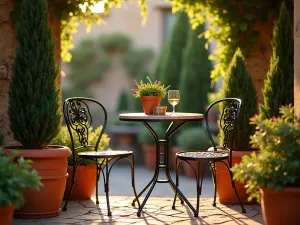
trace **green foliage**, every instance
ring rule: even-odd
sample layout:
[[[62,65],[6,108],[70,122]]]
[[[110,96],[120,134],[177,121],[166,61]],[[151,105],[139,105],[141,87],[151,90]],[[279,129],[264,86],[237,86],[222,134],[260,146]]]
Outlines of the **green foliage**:
[[[211,143],[209,137],[205,128],[203,127],[198,126],[196,127],[191,127],[184,130],[178,135],[177,140],[178,145],[187,151],[196,151],[207,150]]]
[[[129,110],[131,108],[130,105],[131,102],[130,101],[128,92],[125,90],[123,90],[120,94],[118,104],[117,112],[120,113],[124,113],[124,112]]]
[[[58,133],[61,120],[59,100],[59,91],[56,85],[56,81],[59,71],[54,59],[54,45],[52,38],[51,30],[48,24],[48,15],[47,0],[42,0],[38,1],[34,0],[23,0],[21,7],[20,18],[16,27],[16,38],[19,44],[14,62],[12,66],[13,72],[9,92],[9,106],[8,113],[14,138],[22,144],[24,148],[37,149],[45,148]]]
[[[258,102],[254,85],[251,76],[247,70],[244,58],[240,49],[237,49],[235,54],[230,64],[227,72],[225,78],[221,91],[225,98],[240,98],[242,101],[242,107],[240,115],[237,121],[236,126],[231,137],[231,147],[235,150],[246,150],[250,148],[249,141],[250,141],[250,137],[255,131],[255,127],[250,125],[249,124],[249,119],[258,112]],[[221,132],[220,144],[222,144],[224,136],[223,132]],[[220,110],[223,110],[224,105],[222,103],[220,106]]]
[[[289,14],[285,5],[283,1],[281,6],[279,18],[275,23],[273,34],[272,48],[273,52],[270,62],[270,68],[267,74],[267,78],[266,78],[263,91],[264,101],[264,105],[260,105],[260,112],[264,118],[269,118],[279,115],[279,107],[284,105],[293,104],[294,100],[294,60],[293,31],[292,24],[290,20]]]
[[[153,52],[152,49],[146,48],[142,49],[132,49],[125,53],[121,56],[121,61],[127,72],[127,73],[133,77],[135,77],[141,73],[145,70],[145,65],[151,60],[153,56]]]
[[[24,189],[28,188],[31,189],[35,189],[39,190],[39,187],[42,185],[40,181],[40,177],[38,175],[37,171],[31,169],[30,160],[26,160],[22,157],[17,157],[18,154],[17,151],[13,151],[11,155],[7,156],[6,157],[3,151],[0,147],[0,209],[13,204],[19,207],[24,201]]]
[[[204,48],[205,42],[204,38],[197,38],[198,34],[204,32],[204,25],[200,25],[196,30],[189,29],[187,43],[183,53],[182,65],[180,79],[179,89],[181,92],[181,98],[179,106],[180,110],[186,112],[205,112],[208,101],[207,95],[210,90],[210,72],[212,68],[211,62],[208,59],[208,51]]]
[[[76,48],[71,51],[73,56],[71,61],[69,64],[69,68],[70,72],[68,73],[66,78],[69,82],[70,86],[69,86],[63,90],[63,95],[64,99],[74,96],[92,97],[92,94],[89,92],[88,87],[91,83],[101,79],[106,71],[111,67],[112,62],[110,58],[104,53],[102,47],[96,42],[92,39],[83,39]]]
[[[72,149],[72,145],[70,137],[67,126],[62,126],[57,136],[52,140],[51,144],[54,145],[61,145],[66,146]],[[101,132],[102,128],[102,126],[101,126],[96,129],[94,131],[92,127],[89,127],[88,132],[88,143],[92,145],[96,144],[98,138]],[[99,151],[103,151],[105,147],[107,147],[109,144],[110,139],[106,133],[103,133],[102,137],[99,143],[98,150]],[[77,134],[74,130],[72,130],[72,134],[74,141],[75,148],[79,146],[81,146],[78,135]],[[94,148],[84,148],[76,150],[76,154],[77,153],[84,151],[94,151]],[[79,165],[90,165],[94,164],[94,162],[90,160],[85,160]],[[72,165],[74,164],[72,155],[68,157],[68,165]]]
[[[244,53],[253,48],[255,42],[260,34],[254,27],[257,22],[264,22],[274,17],[277,13],[282,0],[265,0],[267,1],[253,0],[227,1],[188,0],[170,0],[173,12],[184,11],[189,15],[191,24],[194,28],[205,22],[207,20],[209,20],[209,27],[207,32],[205,32],[205,37],[209,43],[216,39],[218,47],[209,58],[218,62],[211,74],[212,79],[216,79],[219,77],[224,75],[233,56],[236,48],[240,47]],[[288,3],[291,9],[293,5],[293,0],[287,0]]]
[[[153,136],[149,130],[145,127],[142,127],[141,131],[138,134],[138,140],[140,144],[148,144],[150,145],[155,144],[155,140]],[[150,123],[150,125],[156,133],[157,134],[159,138],[163,138],[165,134],[165,131],[163,127],[160,123]]]
[[[132,40],[127,36],[123,34],[115,33],[111,33],[113,34],[102,34],[99,38],[98,40],[103,49],[108,52],[114,52],[118,51],[122,52],[126,52],[130,50],[132,46]]]
[[[232,170],[234,173],[234,179],[242,182],[246,182],[247,191],[250,195],[249,201],[253,198],[261,199],[260,198],[258,187],[270,188],[274,188],[275,191],[279,191],[281,188],[293,186],[296,187],[300,187],[300,147],[299,143],[300,137],[300,118],[295,117],[293,107],[281,107],[279,111],[281,116],[279,118],[263,119],[261,116],[252,118],[250,123],[256,126],[256,132],[251,138],[251,143],[253,147],[260,148],[259,153],[254,152],[249,156],[243,156],[241,163],[234,166]]]
[[[166,48],[167,45],[164,45],[161,49],[161,51],[158,58],[157,59],[156,64],[153,75],[152,76],[153,79],[156,80],[161,80],[162,76],[161,78],[161,71],[165,56]]]
[[[169,87],[170,86],[165,87],[161,82],[156,80],[157,81],[152,82],[150,77],[148,76],[145,78],[149,81],[146,83],[144,83],[142,79],[139,84],[135,79],[134,82],[137,88],[132,90],[134,93],[134,97],[137,98],[141,97],[142,96],[158,96],[162,98],[164,98],[167,92],[167,90]]]
[[[0,133],[0,146],[2,146],[4,139],[4,134],[2,133]]]
[[[169,39],[167,42],[165,57],[163,60],[163,64],[161,68],[161,79],[163,83],[169,83],[172,89],[179,89],[180,73],[182,66],[183,52],[186,44],[187,38],[188,28],[189,30],[188,16],[184,13],[179,13],[178,16],[177,21],[175,24]]]

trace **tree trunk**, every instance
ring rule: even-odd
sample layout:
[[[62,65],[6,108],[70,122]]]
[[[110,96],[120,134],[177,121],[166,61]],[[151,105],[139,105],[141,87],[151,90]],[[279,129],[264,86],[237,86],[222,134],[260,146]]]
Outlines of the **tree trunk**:
[[[11,75],[12,75],[12,71],[11,66],[13,63],[16,51],[17,42],[15,38],[15,26],[13,22],[10,17],[9,13],[14,9],[14,0],[0,0],[0,132],[5,135],[5,144],[11,144],[8,142],[13,142],[13,135],[10,130],[10,127],[8,115],[8,93]],[[61,48],[60,43],[61,25],[61,21],[55,20],[52,12],[49,19],[52,29],[53,34],[53,38],[56,42],[55,49],[55,55],[57,62],[60,66],[61,59],[60,54]],[[58,85],[60,85],[60,76],[58,76]]]
[[[294,63],[294,100],[295,114],[300,117],[300,64],[298,64],[298,63],[300,59],[300,13],[300,1],[294,1]]]

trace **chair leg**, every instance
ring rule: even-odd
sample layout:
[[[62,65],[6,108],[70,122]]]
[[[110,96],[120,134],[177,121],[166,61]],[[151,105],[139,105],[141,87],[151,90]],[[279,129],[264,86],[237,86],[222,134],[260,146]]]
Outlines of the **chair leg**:
[[[106,170],[106,177],[104,187],[105,187],[106,199],[107,204],[108,216],[109,216],[113,215],[111,213],[110,207],[109,196],[109,172],[108,165],[109,167],[108,162],[108,158],[106,158],[106,166],[105,164]]]
[[[205,168],[203,166],[203,171],[200,171],[200,161],[198,161],[197,164],[198,170],[196,175],[197,191],[197,198],[196,213],[195,212],[194,217],[198,217],[199,213],[200,200],[200,196],[201,196],[203,180],[205,172]]]
[[[99,204],[98,193],[98,185],[99,181],[100,173],[101,172],[98,164],[96,164],[96,169],[97,167],[96,172],[96,204],[98,205]]]
[[[75,180],[77,168],[78,166],[75,164],[73,167],[72,177],[72,181],[71,185],[67,198],[63,207],[63,211],[67,211],[67,206],[72,192],[74,184],[75,184]]]
[[[179,185],[178,170],[179,165],[180,161],[179,163],[177,156],[175,160],[176,160],[175,166],[176,164],[176,186],[178,189]],[[177,196],[177,190],[175,190],[175,194],[172,207],[173,211],[175,209],[175,205]]]
[[[132,155],[132,163],[128,157],[128,159],[130,162],[131,168],[132,182],[132,186],[134,193],[136,201],[137,199],[138,205],[140,208],[140,203],[138,198],[135,186],[134,170],[134,155]],[[134,206],[134,203],[131,204]]]
[[[214,198],[213,205],[215,208],[216,204],[216,198],[217,186],[216,171],[215,167],[215,163],[214,161],[212,166],[209,161],[208,163],[209,167],[210,167],[213,178],[214,190]]]

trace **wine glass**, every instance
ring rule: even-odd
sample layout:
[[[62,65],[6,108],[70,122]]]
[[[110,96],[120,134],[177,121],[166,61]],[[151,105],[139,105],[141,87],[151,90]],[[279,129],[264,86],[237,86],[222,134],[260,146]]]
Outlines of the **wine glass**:
[[[180,94],[179,90],[169,90],[168,93],[168,102],[173,106],[173,110],[172,115],[175,115],[175,106],[179,103],[180,99]]]

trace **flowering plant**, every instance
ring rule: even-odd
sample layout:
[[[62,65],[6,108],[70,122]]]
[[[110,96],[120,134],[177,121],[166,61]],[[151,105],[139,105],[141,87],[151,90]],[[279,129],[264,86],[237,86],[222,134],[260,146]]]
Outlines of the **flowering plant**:
[[[282,188],[292,186],[300,187],[300,118],[295,116],[294,113],[293,107],[287,106],[279,108],[281,116],[277,118],[264,119],[260,116],[251,117],[250,123],[256,125],[256,129],[255,133],[251,138],[251,143],[254,147],[261,148],[258,153],[254,152],[249,156],[244,156],[241,163],[235,165],[232,169],[234,175],[234,179],[239,181],[246,182],[247,193],[250,193],[249,201],[253,198],[261,199],[260,198],[258,187],[269,188],[274,188],[275,191],[279,191]]]
[[[142,96],[158,96],[162,98],[164,98],[167,92],[167,90],[170,86],[170,85],[166,87],[159,81],[155,80],[153,83],[148,75],[146,78],[149,81],[146,83],[144,83],[142,79],[139,84],[134,78],[134,82],[137,88],[131,90],[135,93],[132,95],[136,98],[138,98]]]

